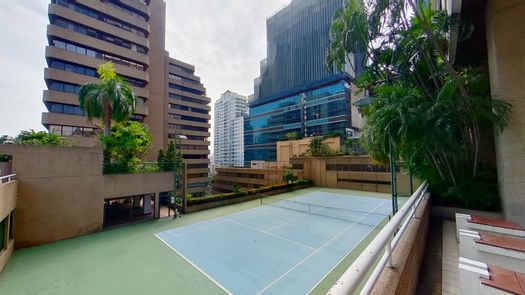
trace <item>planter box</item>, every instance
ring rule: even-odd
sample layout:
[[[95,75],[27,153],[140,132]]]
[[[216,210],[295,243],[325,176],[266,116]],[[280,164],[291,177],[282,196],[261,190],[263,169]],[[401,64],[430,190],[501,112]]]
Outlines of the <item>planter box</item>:
[[[476,215],[488,218],[499,219],[504,219],[502,213],[483,211],[451,207],[432,205],[431,210],[431,217],[437,217],[443,219],[451,220],[455,221],[455,214],[458,213],[465,214]]]
[[[252,195],[248,195],[240,197],[230,199],[222,200],[206,203],[187,206],[185,213],[190,213],[208,209],[229,205],[249,201],[254,200],[260,198],[260,194],[254,194]],[[283,189],[275,190],[262,193],[266,196],[269,196],[289,192],[290,190],[288,187]],[[304,185],[302,186],[297,186],[292,189],[295,190],[307,188],[313,185]]]

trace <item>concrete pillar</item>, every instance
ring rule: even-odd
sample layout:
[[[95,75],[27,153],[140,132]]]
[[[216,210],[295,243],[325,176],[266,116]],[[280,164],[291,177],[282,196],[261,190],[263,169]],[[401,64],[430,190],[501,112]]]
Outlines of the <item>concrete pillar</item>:
[[[525,0],[489,0],[487,4],[486,16],[487,22],[487,40],[491,88],[493,96],[513,104],[512,117],[506,129],[500,134],[496,135],[496,151],[499,185],[504,215],[506,219],[518,222],[525,225],[525,176],[525,31]]]
[[[155,219],[159,219],[160,217],[160,194],[158,193],[154,193],[154,217]]]

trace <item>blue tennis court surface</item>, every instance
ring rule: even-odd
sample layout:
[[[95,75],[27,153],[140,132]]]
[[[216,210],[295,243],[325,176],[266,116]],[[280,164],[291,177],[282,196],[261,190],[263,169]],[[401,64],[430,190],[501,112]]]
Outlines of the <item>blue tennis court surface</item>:
[[[235,294],[307,294],[363,239],[390,213],[390,202],[384,199],[344,195],[325,192],[314,192],[289,200],[274,201],[268,205],[176,228],[156,234],[158,238],[228,293]]]

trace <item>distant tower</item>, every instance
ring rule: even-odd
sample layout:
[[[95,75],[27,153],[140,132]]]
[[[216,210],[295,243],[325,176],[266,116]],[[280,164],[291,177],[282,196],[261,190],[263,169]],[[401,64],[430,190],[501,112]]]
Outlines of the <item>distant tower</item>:
[[[214,118],[214,159],[216,166],[244,166],[244,118],[248,112],[247,97],[238,94],[227,90],[215,103]]]

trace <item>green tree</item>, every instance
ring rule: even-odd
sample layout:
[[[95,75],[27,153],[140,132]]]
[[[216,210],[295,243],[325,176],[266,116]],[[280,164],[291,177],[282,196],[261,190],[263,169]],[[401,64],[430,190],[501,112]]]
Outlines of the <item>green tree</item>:
[[[316,137],[312,138],[309,144],[309,146],[308,153],[312,155],[313,156],[319,156],[326,155],[330,153],[330,147],[324,142],[324,138],[322,137]]]
[[[127,121],[113,125],[110,136],[101,135],[101,139],[105,152],[108,156],[112,164],[116,164],[124,171],[131,171],[141,162],[141,158],[151,150],[151,137],[148,128],[140,123],[133,121]]]
[[[510,116],[510,105],[500,100],[493,99],[490,95],[488,76],[482,62],[467,64],[453,64],[448,59],[448,35],[451,30],[457,31],[460,41],[468,38],[472,28],[467,24],[443,11],[433,11],[428,4],[415,3],[411,0],[375,0],[369,1],[351,0],[335,15],[330,34],[331,41],[326,60],[328,68],[344,69],[348,53],[364,51],[366,57],[362,64],[364,71],[355,81],[360,90],[367,90],[374,99],[363,111],[367,119],[362,135],[366,149],[377,161],[388,162],[391,147],[395,153],[393,157],[403,159],[418,176],[429,181],[432,191],[443,199],[453,199],[466,206],[497,207],[497,190],[495,174],[483,164],[479,157],[480,137],[484,134],[492,134],[494,128],[499,131],[506,126]],[[411,8],[413,14],[407,15],[407,7]],[[477,190],[483,191],[481,198]]]
[[[236,184],[232,187],[234,188],[234,192],[236,193],[240,192],[242,188],[241,187],[239,184]]]
[[[157,157],[157,164],[160,171],[165,171],[164,165],[165,163],[165,157],[164,153],[162,149],[159,149]]]
[[[285,134],[285,138],[290,141],[292,140],[296,140],[299,139],[299,134],[296,132],[289,132]]]
[[[349,155],[362,155],[366,154],[366,150],[361,144],[359,139],[357,138],[349,138],[344,141],[344,143],[343,148],[345,153]]]
[[[21,131],[19,135],[15,138],[14,142],[17,144],[26,145],[34,145],[57,146],[70,146],[73,144],[64,138],[56,134],[43,131],[38,132],[31,129],[32,130],[26,131]]]
[[[286,171],[283,176],[283,180],[287,183],[288,183],[294,180],[295,176],[294,176],[293,172],[289,171]]]
[[[111,121],[114,120],[120,122],[127,120],[135,111],[136,105],[136,98],[130,86],[123,78],[116,74],[113,64],[110,61],[101,65],[97,68],[97,72],[100,79],[100,83],[88,82],[81,87],[78,95],[80,107],[85,110],[89,119],[100,118],[104,121],[104,135],[109,136],[111,132]]]

